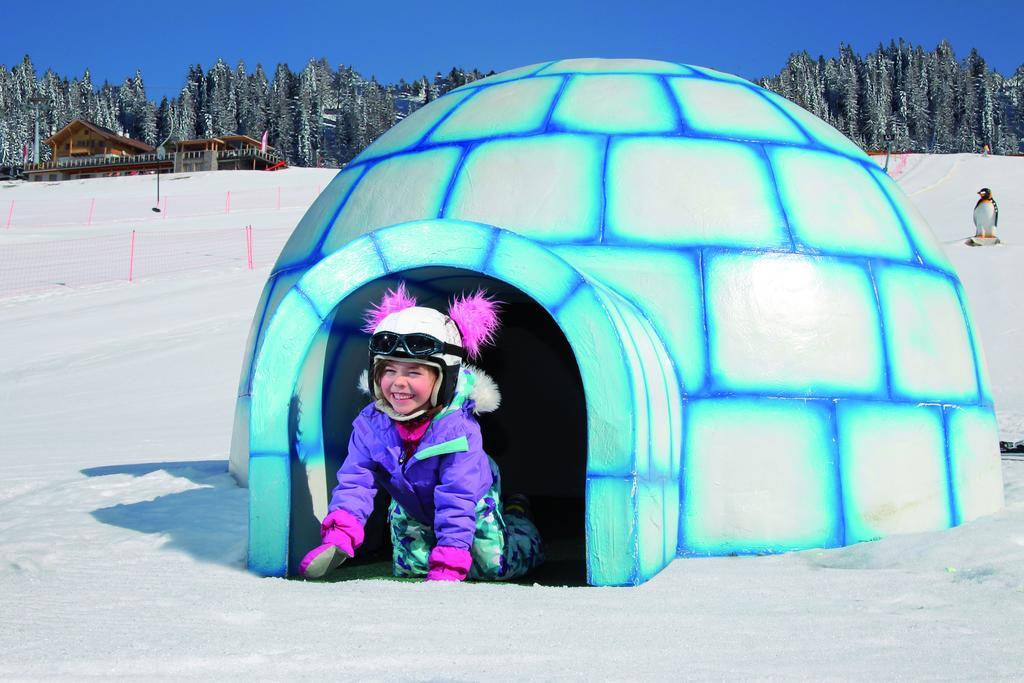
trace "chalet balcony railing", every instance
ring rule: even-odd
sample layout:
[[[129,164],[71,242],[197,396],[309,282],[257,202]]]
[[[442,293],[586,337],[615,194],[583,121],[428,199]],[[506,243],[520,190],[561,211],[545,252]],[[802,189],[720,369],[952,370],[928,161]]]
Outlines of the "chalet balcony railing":
[[[271,164],[275,164],[282,160],[276,153],[268,152],[262,152],[256,148],[241,148],[237,149],[219,150],[218,161],[233,159],[259,159]]]
[[[160,161],[155,153],[137,155],[96,155],[85,157],[66,157],[39,163],[29,163],[25,165],[25,171],[59,170],[68,169],[111,166],[115,165],[119,166],[150,165],[156,163],[171,165],[172,157],[167,157]]]
[[[24,170],[28,172],[37,171],[93,168],[113,166],[135,166],[159,164],[169,166],[173,164],[175,157],[180,155],[182,160],[202,159],[204,151],[187,151],[168,155],[160,161],[155,153],[135,155],[94,155],[86,157],[66,157],[43,162],[26,164]],[[216,152],[219,161],[246,159],[258,159],[272,165],[282,160],[275,152],[263,152],[255,148],[236,149],[220,150]]]

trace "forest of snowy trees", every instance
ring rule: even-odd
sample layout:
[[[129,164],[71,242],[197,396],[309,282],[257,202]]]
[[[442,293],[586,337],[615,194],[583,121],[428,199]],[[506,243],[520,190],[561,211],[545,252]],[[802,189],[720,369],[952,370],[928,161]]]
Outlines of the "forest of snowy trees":
[[[951,46],[945,41],[929,52],[900,40],[860,58],[849,46],[841,45],[838,57],[813,59],[805,52],[792,54],[780,75],[762,79],[761,85],[793,101],[833,125],[866,149],[884,149],[888,138],[893,150],[943,153],[980,151],[987,143],[996,154],[1020,154],[1020,142],[1024,137],[1024,64],[1009,79],[990,69],[981,55],[973,48],[963,61],[958,61]]]
[[[447,74],[388,85],[364,78],[351,67],[332,68],[324,59],[312,60],[297,74],[281,63],[270,77],[259,64],[250,74],[243,62],[232,68],[220,60],[206,72],[199,64],[190,67],[179,95],[156,103],[148,99],[141,72],[117,85],[106,83],[96,87],[87,69],[82,77],[69,79],[48,71],[39,76],[27,55],[19,65],[0,67],[0,165],[21,163],[24,146],[33,139],[34,107],[29,98],[40,98],[40,137],[44,140],[78,116],[154,145],[165,139],[185,139],[239,133],[258,138],[267,130],[270,143],[295,166],[342,166],[405,114],[456,87],[484,76],[480,71],[454,68]],[[760,84],[796,102],[833,125],[866,149],[884,149],[888,140],[895,151],[977,152],[987,143],[995,154],[1019,153],[1024,133],[1024,64],[1009,79],[989,68],[976,49],[960,62],[946,41],[931,51],[900,41],[861,57],[842,44],[837,57],[811,57],[805,52],[792,54],[779,75],[761,79]],[[40,151],[45,160],[51,151],[44,144]]]
[[[311,61],[297,74],[281,63],[270,78],[259,64],[250,74],[243,62],[233,69],[220,60],[206,72],[198,64],[188,69],[184,87],[174,99],[163,98],[158,105],[148,99],[141,72],[117,85],[95,86],[87,69],[81,78],[66,79],[48,70],[39,78],[28,55],[12,69],[0,64],[0,165],[21,164],[24,145],[32,146],[35,110],[29,98],[40,97],[40,140],[44,140],[77,117],[156,146],[165,139],[180,140],[239,133],[259,139],[266,130],[269,142],[293,165],[338,167],[354,157],[398,119],[449,90],[485,76],[478,71],[451,70],[448,74],[390,85],[364,79],[350,67],[331,68],[325,60]],[[50,147],[41,144],[40,159],[49,159]]]

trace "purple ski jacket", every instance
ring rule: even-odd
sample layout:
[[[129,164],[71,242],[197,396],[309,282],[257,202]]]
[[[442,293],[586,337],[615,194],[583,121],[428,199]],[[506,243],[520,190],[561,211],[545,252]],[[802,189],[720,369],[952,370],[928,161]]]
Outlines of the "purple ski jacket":
[[[365,407],[354,420],[347,456],[338,473],[338,486],[334,488],[328,510],[344,509],[364,525],[373,508],[373,500],[378,487],[383,487],[404,510],[419,521],[432,526],[439,546],[450,546],[468,551],[472,544],[476,527],[475,507],[493,482],[490,459],[483,449],[479,424],[473,414],[477,403],[469,397],[476,379],[472,371],[463,368],[456,397],[444,411],[434,418],[412,457],[405,459],[400,437],[390,417],[381,411],[372,403]]]

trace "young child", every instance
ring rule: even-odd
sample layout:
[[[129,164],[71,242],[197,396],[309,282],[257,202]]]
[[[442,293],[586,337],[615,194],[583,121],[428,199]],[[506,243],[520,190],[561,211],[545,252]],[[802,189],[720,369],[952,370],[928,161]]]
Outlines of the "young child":
[[[446,316],[435,309],[417,306],[401,284],[367,314],[365,331],[372,333],[369,345],[369,375],[373,400],[355,419],[346,459],[342,465],[321,530],[323,543],[308,553],[299,566],[304,577],[319,578],[339,565],[359,548],[378,487],[384,488],[392,497],[388,516],[393,547],[393,569],[395,576],[426,576],[427,580],[507,580],[524,575],[543,561],[539,532],[528,517],[524,497],[502,503],[498,466],[483,450],[479,424],[473,415],[497,409],[501,399],[489,376],[461,361],[478,357],[480,347],[491,342],[498,323],[495,303],[480,291],[470,297],[455,297]]]

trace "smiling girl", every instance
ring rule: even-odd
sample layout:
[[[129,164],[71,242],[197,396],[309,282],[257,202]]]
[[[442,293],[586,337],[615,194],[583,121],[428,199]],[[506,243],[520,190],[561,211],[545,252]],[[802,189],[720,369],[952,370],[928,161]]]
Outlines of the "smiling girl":
[[[495,410],[501,401],[496,385],[485,373],[462,362],[478,356],[481,346],[491,343],[498,325],[496,304],[481,292],[452,301],[448,316],[432,308],[419,307],[401,284],[368,313],[365,331],[369,332],[369,374],[373,399],[355,419],[347,453],[321,527],[322,544],[308,552],[299,567],[306,578],[319,578],[353,555],[363,540],[365,524],[379,486],[393,498],[388,515],[393,549],[393,571],[396,576],[425,576],[429,580],[505,580],[521,577],[543,561],[540,536],[529,516],[525,496],[502,502],[499,468],[484,451],[476,414]]]

